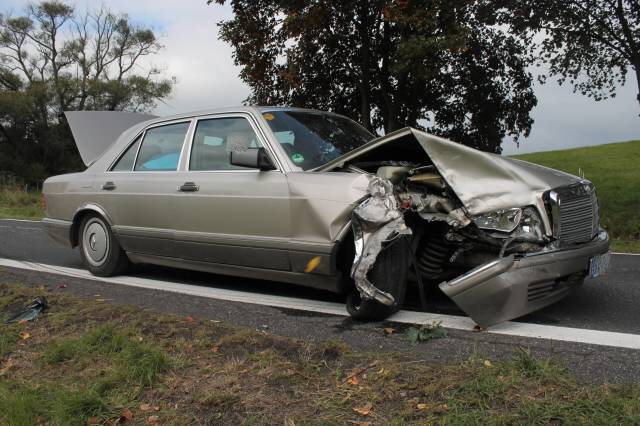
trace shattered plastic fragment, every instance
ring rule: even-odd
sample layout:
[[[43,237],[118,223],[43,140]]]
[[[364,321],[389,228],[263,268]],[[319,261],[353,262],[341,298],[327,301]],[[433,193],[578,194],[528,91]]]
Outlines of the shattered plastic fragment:
[[[20,312],[14,315],[7,320],[6,324],[18,322],[19,323],[34,320],[47,306],[47,300],[43,297],[38,297],[35,299]]]
[[[403,235],[411,235],[411,231],[406,225],[401,211],[393,191],[393,184],[387,180],[374,176],[369,183],[368,191],[371,196],[354,209],[353,213],[352,226],[354,234],[355,254],[351,275],[360,294],[363,299],[373,299],[385,305],[391,305],[395,302],[393,296],[386,292],[380,290],[368,280],[367,275],[375,263],[378,255],[383,249],[386,244]]]

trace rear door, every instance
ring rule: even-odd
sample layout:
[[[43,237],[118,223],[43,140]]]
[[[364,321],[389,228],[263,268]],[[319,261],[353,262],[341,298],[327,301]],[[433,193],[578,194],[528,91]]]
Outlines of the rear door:
[[[124,249],[131,252],[176,257],[173,236],[173,199],[177,193],[178,167],[184,149],[184,145],[191,123],[191,119],[158,124],[149,127],[133,141],[114,163],[108,171],[94,181],[102,204],[107,210],[114,224],[114,229]]]
[[[230,165],[230,151],[266,146],[256,124],[250,114],[233,114],[223,114],[198,118],[195,122],[184,172],[180,173],[179,183],[183,188],[176,199],[175,235],[177,248],[183,258],[214,263],[281,270],[290,270],[288,243],[290,232],[289,192],[285,175],[281,170],[263,171]],[[271,159],[276,165],[274,153],[270,152]]]

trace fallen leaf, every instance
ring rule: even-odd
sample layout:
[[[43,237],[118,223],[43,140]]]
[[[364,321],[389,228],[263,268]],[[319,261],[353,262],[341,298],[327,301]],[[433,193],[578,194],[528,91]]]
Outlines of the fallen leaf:
[[[21,332],[20,331],[19,336],[22,340],[26,340],[30,338],[31,337],[30,333],[26,332]]]
[[[492,364],[490,360],[485,360],[484,362],[484,366],[488,368],[491,368],[492,366]]]
[[[17,323],[20,324],[24,324],[28,323],[28,320],[24,319],[21,320]]]
[[[149,424],[156,424],[159,420],[159,416],[155,415],[148,417],[147,422]]]
[[[219,352],[219,346],[213,346],[211,350],[212,352],[217,353]]]
[[[386,327],[384,328],[383,329],[384,333],[389,335],[395,333],[395,328],[390,327]]]
[[[191,316],[186,316],[184,319],[189,322],[193,322],[196,320]]]
[[[151,404],[145,403],[144,403],[139,406],[140,411],[144,412],[153,410]]]
[[[0,375],[3,375],[13,367],[13,362],[10,360],[8,360],[5,365],[4,367],[0,368]]]
[[[369,416],[373,407],[371,403],[368,403],[361,407],[357,407],[353,408],[353,411],[363,416]]]
[[[154,411],[160,411],[160,407],[158,406],[154,406],[152,407]]]
[[[359,383],[359,381],[356,375],[352,375],[354,376],[350,376],[347,380],[347,383],[351,385],[358,385]]]
[[[121,416],[121,420],[123,421],[127,421],[131,420],[134,416],[133,412],[127,408],[126,408],[122,411]]]
[[[138,342],[141,342],[145,339],[141,336],[140,336],[137,338]]]
[[[417,405],[417,409],[420,410],[424,410],[428,409],[428,404],[424,403],[418,403]]]
[[[36,422],[37,426],[42,426],[46,424],[46,420],[43,416],[39,416],[36,418]]]
[[[446,404],[441,404],[437,406],[435,410],[436,412],[440,412],[440,413],[448,411],[448,405]]]
[[[91,417],[87,419],[87,425],[98,425],[102,423],[101,419],[97,417]]]
[[[47,288],[43,285],[41,285],[37,287],[39,290],[44,290]]]
[[[473,328],[473,332],[481,332],[486,331],[486,328],[485,328],[481,326],[476,324]]]
[[[67,285],[65,284],[60,284],[56,287],[59,289],[62,289],[67,288]]]

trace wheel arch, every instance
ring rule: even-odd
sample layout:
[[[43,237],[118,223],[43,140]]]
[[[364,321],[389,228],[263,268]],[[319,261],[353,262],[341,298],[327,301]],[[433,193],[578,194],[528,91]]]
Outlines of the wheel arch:
[[[98,204],[88,203],[79,207],[74,214],[70,231],[70,236],[71,246],[74,247],[78,246],[79,242],[79,228],[82,221],[86,216],[91,214],[98,215],[104,219],[110,227],[114,225],[110,217],[104,208]]]

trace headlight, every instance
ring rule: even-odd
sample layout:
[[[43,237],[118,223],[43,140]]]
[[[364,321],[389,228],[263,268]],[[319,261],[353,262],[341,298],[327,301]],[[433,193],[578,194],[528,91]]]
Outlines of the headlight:
[[[542,221],[536,209],[532,206],[529,206],[521,208],[503,209],[477,216],[473,218],[474,223],[481,229],[492,231],[497,231],[508,234],[503,236],[516,240],[521,240],[532,242],[544,242],[544,235]],[[501,236],[495,234],[493,236]]]
[[[511,236],[512,237],[518,240],[522,240],[539,243],[544,241],[544,233],[541,219],[536,208],[530,206],[522,209],[522,217],[519,225],[515,231]]]
[[[514,208],[510,209],[503,209],[477,216],[473,218],[474,223],[481,229],[491,230],[510,233],[518,226],[521,220],[523,211],[519,208]]]

